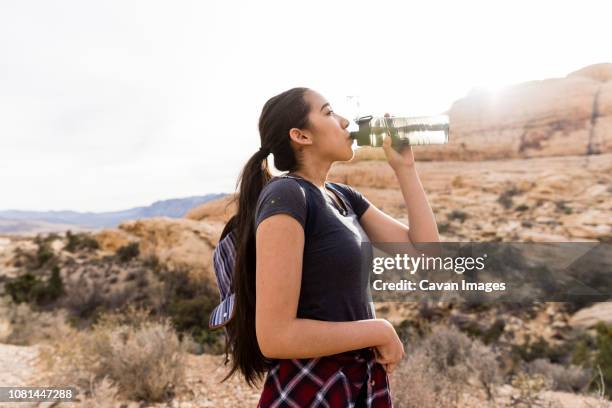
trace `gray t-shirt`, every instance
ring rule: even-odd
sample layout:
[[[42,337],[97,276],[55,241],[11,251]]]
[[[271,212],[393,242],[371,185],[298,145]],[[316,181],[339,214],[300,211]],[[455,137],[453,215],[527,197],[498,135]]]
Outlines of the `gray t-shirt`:
[[[256,209],[255,228],[267,217],[277,214],[288,214],[297,220],[304,229],[305,238],[302,275],[297,317],[329,321],[350,321],[376,318],[374,308],[368,296],[369,277],[367,268],[362,267],[361,242],[370,242],[358,220],[371,204],[361,194],[351,187],[343,184],[326,182],[328,189],[333,190],[344,205],[339,207],[331,198],[324,194],[313,184],[302,178],[286,176],[273,178],[263,189],[259,197]]]

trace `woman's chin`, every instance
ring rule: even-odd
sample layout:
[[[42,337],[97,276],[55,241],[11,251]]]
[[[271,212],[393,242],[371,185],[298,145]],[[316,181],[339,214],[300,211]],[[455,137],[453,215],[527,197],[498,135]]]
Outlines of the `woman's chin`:
[[[335,162],[342,162],[351,161],[354,157],[355,153],[351,146],[347,148],[349,149],[343,149],[341,153],[337,152],[334,159],[332,160]]]
[[[350,161],[354,158],[355,154],[355,153],[352,148],[351,148],[349,152],[346,153],[345,158],[342,159],[342,161]]]

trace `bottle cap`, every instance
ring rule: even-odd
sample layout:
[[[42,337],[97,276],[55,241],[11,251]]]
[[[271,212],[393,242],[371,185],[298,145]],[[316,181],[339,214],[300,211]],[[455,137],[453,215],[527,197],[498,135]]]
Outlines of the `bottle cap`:
[[[355,120],[359,126],[359,130],[357,131],[350,132],[351,138],[356,139],[358,146],[366,146],[371,144],[370,137],[371,130],[371,126],[370,122],[373,117],[370,115],[368,116],[361,117]]]

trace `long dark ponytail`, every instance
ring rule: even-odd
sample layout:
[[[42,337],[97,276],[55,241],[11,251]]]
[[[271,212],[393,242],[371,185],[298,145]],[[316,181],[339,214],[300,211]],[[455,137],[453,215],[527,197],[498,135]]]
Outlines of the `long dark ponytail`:
[[[273,362],[262,355],[256,338],[255,323],[255,234],[254,223],[256,204],[262,189],[272,177],[268,166],[267,157],[269,153],[273,154],[275,167],[282,171],[296,171],[298,163],[289,139],[289,129],[294,128],[304,129],[308,127],[308,115],[311,108],[305,99],[306,88],[299,87],[290,89],[271,98],[264,105],[259,120],[259,128],[261,147],[247,162],[242,171],[237,186],[239,193],[237,197],[237,212],[232,221],[237,240],[237,254],[233,282],[234,286],[236,314],[227,327],[228,333],[228,343],[225,350],[232,355],[231,370],[223,381],[231,377],[236,371],[240,371],[249,385],[254,387],[256,379],[261,379]]]

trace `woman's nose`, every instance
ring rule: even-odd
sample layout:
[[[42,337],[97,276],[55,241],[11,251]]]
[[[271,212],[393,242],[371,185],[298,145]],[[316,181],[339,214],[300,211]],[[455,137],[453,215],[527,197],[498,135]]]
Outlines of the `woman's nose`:
[[[350,125],[350,121],[347,119],[343,117],[341,117],[342,122],[342,126],[344,130],[345,129]]]

